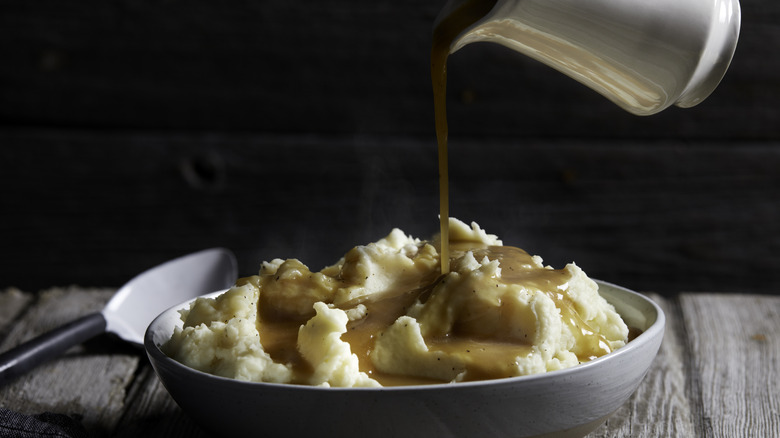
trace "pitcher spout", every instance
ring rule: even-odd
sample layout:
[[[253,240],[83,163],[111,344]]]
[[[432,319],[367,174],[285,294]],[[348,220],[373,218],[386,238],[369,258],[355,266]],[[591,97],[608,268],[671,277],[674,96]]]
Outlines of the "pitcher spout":
[[[672,105],[688,107],[701,103],[716,88],[729,66],[737,43],[741,21],[739,0],[499,0],[450,0],[439,16],[437,24],[465,9],[463,5],[492,3],[487,13],[453,38],[450,45],[450,54],[474,42],[488,42],[500,44],[545,64],[590,87],[629,112],[639,115],[654,114]]]

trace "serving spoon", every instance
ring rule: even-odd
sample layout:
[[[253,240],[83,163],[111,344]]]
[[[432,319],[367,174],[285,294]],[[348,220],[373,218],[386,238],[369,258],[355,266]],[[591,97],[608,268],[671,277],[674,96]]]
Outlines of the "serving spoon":
[[[105,332],[111,333],[128,342],[142,348],[145,330],[153,319],[163,311],[177,304],[206,293],[228,288],[237,280],[237,265],[235,256],[228,249],[214,248],[194,253],[163,263],[136,276],[118,290],[101,311],[87,315],[0,354],[0,387],[43,363],[60,355],[71,347]]]

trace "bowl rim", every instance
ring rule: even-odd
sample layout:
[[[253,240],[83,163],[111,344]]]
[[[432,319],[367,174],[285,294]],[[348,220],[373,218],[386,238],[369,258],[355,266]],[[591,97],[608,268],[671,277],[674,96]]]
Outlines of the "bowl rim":
[[[466,390],[476,387],[485,388],[507,384],[540,383],[549,380],[557,380],[570,375],[586,372],[605,361],[613,361],[631,353],[658,336],[662,336],[665,328],[666,320],[665,314],[659,305],[647,296],[618,285],[596,279],[601,294],[601,286],[606,286],[627,296],[631,296],[650,306],[656,315],[650,315],[649,319],[655,316],[655,320],[640,334],[624,346],[599,358],[567,368],[530,375],[464,382],[453,382],[411,385],[372,387],[327,387],[282,383],[247,381],[207,373],[185,365],[163,353],[160,347],[153,339],[156,326],[173,313],[183,309],[197,298],[213,298],[227,290],[216,291],[193,298],[171,307],[159,314],[149,325],[144,335],[144,347],[152,362],[163,363],[186,375],[191,375],[196,378],[213,379],[221,384],[236,385],[246,388],[271,389],[293,391],[324,391],[336,393],[357,391],[364,392],[407,392],[441,390],[449,391]]]

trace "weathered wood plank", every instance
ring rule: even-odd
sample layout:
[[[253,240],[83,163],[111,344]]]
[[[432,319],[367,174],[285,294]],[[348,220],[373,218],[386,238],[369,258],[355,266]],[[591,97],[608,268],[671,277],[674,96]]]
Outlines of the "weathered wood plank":
[[[601,427],[592,433],[588,438],[623,437],[689,437],[696,436],[691,408],[691,401],[687,394],[687,383],[685,358],[687,343],[684,338],[685,334],[679,315],[679,305],[674,299],[665,299],[655,293],[649,296],[660,305],[667,317],[666,332],[658,354],[643,381],[627,403],[622,407]]]
[[[694,367],[691,372],[701,394],[701,403],[703,436],[742,436],[761,437],[780,436],[780,378],[778,365],[780,356],[780,296],[760,296],[693,294],[685,294],[681,296],[683,320]]]
[[[79,419],[87,430],[95,436],[107,436],[118,421],[124,408],[125,388],[131,380],[138,364],[140,352],[107,337],[100,337],[70,350],[62,357],[35,369],[0,390],[0,406],[27,414],[50,412],[63,413]],[[51,289],[41,293],[38,300],[16,324],[0,347],[3,351],[38,334],[57,327],[87,313],[99,310],[113,293],[112,289],[83,289],[72,287]]]
[[[4,290],[0,290],[0,342],[4,339],[7,332],[11,329],[10,325],[32,300],[32,295],[21,291],[15,288],[9,288]]]
[[[115,429],[113,436],[117,438],[152,437],[181,437],[204,438],[208,435],[198,426],[181,410],[162,385],[148,362],[146,362],[128,393],[126,409],[120,422]]]
[[[433,130],[429,56],[433,20],[445,1],[385,0],[366,2],[353,1],[279,0],[224,5],[201,0],[181,4],[147,1],[84,1],[77,7],[53,0],[5,1],[0,16],[0,47],[4,61],[0,66],[0,120],[7,125],[135,129],[255,130],[266,132],[302,132],[371,135],[429,135]],[[450,125],[458,135],[530,137],[709,138],[777,138],[780,62],[775,52],[780,38],[780,4],[770,0],[744,0],[741,36],[733,64],[715,94],[698,107],[688,110],[673,109],[656,117],[641,118],[628,115],[602,97],[547,67],[497,46],[485,44],[466,47],[450,59]]]
[[[405,137],[369,138],[228,134],[125,133],[72,131],[0,130],[0,144],[15,146],[0,149],[0,193],[4,207],[0,237],[5,249],[0,255],[3,284],[29,290],[59,285],[119,286],[137,273],[171,258],[210,246],[225,246],[237,252],[242,275],[254,274],[264,259],[297,257],[316,270],[335,261],[353,245],[379,239],[395,226],[424,239],[437,231],[438,198],[436,153],[433,141]],[[780,172],[780,148],[776,142],[762,144],[738,143],[625,142],[476,140],[451,139],[451,214],[466,221],[475,221],[510,244],[528,249],[556,267],[575,260],[589,275],[638,290],[652,290],[662,294],[675,294],[681,290],[769,293],[780,291],[780,276],[771,274],[780,264]]]

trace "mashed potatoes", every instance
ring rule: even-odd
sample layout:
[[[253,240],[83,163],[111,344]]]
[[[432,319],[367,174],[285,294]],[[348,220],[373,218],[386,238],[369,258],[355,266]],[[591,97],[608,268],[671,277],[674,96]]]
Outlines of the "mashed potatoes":
[[[450,218],[451,271],[441,277],[437,241],[420,241],[396,229],[379,241],[351,249],[339,262],[315,273],[295,258],[263,263],[259,275],[241,279],[230,290],[213,299],[200,298],[182,313],[183,328],[177,328],[163,349],[172,358],[201,371],[242,380],[347,387],[457,382],[525,375],[570,367],[603,355],[626,344],[629,329],[611,305],[598,295],[598,286],[573,263],[560,270],[544,267],[541,258],[506,245],[478,227]]]

